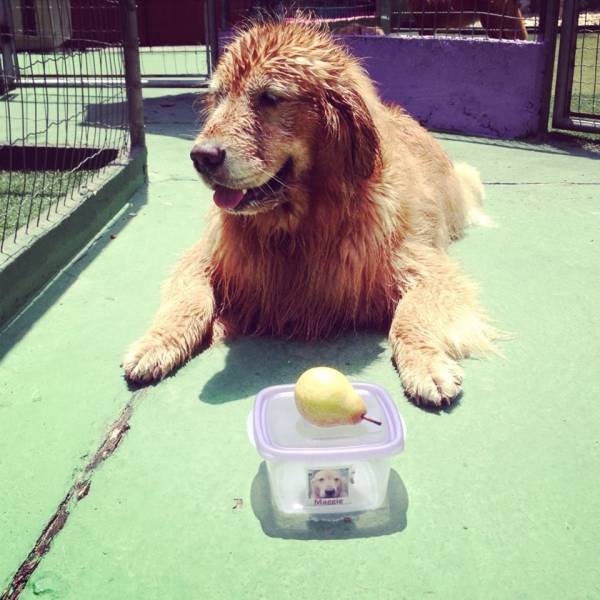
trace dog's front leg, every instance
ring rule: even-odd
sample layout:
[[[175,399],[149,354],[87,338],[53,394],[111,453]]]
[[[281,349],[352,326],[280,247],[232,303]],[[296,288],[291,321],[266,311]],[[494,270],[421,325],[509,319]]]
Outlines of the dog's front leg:
[[[492,341],[498,334],[489,323],[478,302],[476,287],[444,252],[433,248],[417,246],[409,251],[400,266],[402,297],[396,308],[389,336],[394,359],[406,392],[417,404],[440,406],[449,404],[460,393],[463,376],[462,368],[455,361],[468,356],[482,356],[494,350]]]
[[[210,342],[215,315],[215,299],[209,276],[209,270],[203,244],[198,244],[185,255],[164,288],[162,302],[150,329],[145,336],[134,343],[125,356],[123,366],[126,378],[133,382],[144,383],[159,380],[186,361],[204,344]]]

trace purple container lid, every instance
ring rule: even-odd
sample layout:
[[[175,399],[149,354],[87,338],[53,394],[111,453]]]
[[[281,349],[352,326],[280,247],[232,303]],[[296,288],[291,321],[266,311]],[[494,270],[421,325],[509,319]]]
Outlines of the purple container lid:
[[[259,454],[265,459],[273,462],[326,461],[341,461],[376,458],[393,455],[404,451],[405,425],[393,400],[383,388],[374,384],[353,381],[352,385],[365,401],[368,415],[383,422],[381,427],[363,420],[360,424],[329,427],[316,427],[301,417],[295,405],[294,394],[294,385],[279,385],[266,388],[259,392],[255,400],[252,415],[252,426],[253,442]]]

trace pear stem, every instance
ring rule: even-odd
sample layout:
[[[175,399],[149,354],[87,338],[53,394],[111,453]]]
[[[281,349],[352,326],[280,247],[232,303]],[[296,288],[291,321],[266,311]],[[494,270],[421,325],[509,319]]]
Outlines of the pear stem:
[[[382,422],[366,416],[367,415],[363,415],[361,418],[364,420],[368,421],[379,426],[383,425],[382,424]]]

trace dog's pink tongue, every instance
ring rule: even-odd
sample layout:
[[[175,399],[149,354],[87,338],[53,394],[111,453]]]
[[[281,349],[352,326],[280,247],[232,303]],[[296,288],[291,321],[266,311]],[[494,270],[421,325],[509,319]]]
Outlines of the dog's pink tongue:
[[[221,208],[235,208],[240,203],[244,196],[244,191],[227,188],[220,186],[215,187],[213,199],[215,204]]]

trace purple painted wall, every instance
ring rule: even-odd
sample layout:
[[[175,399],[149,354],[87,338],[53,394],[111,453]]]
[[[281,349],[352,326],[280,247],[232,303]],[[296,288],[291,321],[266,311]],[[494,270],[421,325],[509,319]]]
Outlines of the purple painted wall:
[[[537,133],[542,99],[542,83],[544,68],[544,44],[535,42],[504,42],[495,40],[421,37],[345,36],[340,38],[361,61],[377,85],[384,100],[399,104],[428,128],[489,137],[517,138]]]
[[[542,83],[544,68],[544,44],[532,42],[505,42],[483,39],[463,39],[410,37],[396,38],[373,36],[347,36],[344,41],[356,56],[361,58],[366,69],[377,84],[383,99],[399,104],[429,128],[493,137],[510,138],[523,137],[537,132],[542,98]]]

